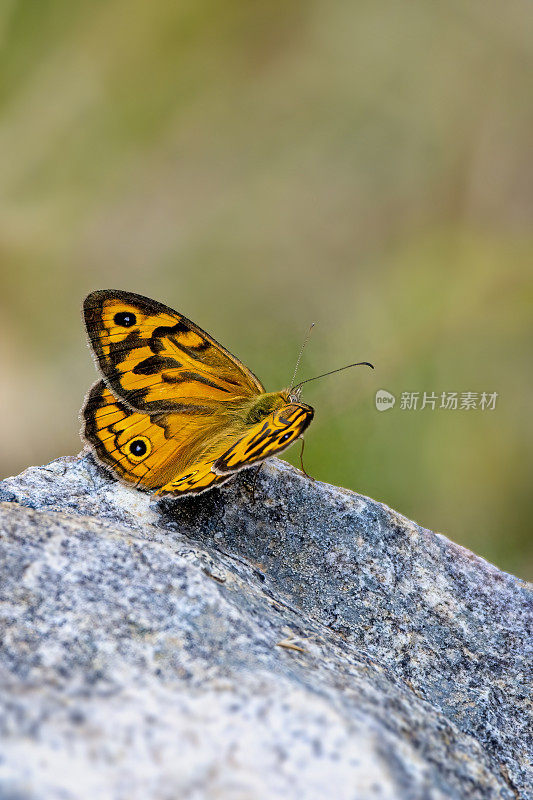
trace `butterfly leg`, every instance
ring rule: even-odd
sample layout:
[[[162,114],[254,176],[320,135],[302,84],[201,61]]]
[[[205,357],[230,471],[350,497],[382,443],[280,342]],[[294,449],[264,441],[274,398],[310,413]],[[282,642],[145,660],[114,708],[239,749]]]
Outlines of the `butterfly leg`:
[[[251,493],[252,497],[251,501],[252,505],[255,503],[255,491],[258,477],[261,470],[263,464],[261,463],[260,463],[255,471],[252,487],[252,489]]]
[[[300,459],[301,469],[305,476],[311,480],[314,481],[315,479],[311,476],[309,475],[305,469],[303,462],[303,457],[305,441],[303,436],[301,436],[301,442],[302,442],[300,454]]]

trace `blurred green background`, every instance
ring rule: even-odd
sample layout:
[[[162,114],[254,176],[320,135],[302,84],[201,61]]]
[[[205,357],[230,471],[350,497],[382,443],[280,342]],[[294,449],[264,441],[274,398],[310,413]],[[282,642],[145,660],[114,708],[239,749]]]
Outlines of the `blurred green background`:
[[[98,288],[121,288],[146,294],[182,311],[244,360],[272,391],[288,384],[299,347],[311,320],[318,322],[302,362],[301,378],[360,359],[374,361],[376,372],[361,368],[308,385],[303,398],[317,409],[306,442],[306,467],[316,478],[350,487],[382,501],[525,578],[533,575],[531,526],[532,424],[531,336],[533,241],[533,6],[520,1],[382,2],[277,2],[122,0],[7,0],[0,5],[0,251],[2,275],[0,299],[0,474],[5,475],[80,449],[77,416],[85,391],[97,376],[86,345],[78,308],[86,292]],[[496,410],[402,410],[376,411],[374,395],[382,387],[398,396],[404,391],[499,392]]]

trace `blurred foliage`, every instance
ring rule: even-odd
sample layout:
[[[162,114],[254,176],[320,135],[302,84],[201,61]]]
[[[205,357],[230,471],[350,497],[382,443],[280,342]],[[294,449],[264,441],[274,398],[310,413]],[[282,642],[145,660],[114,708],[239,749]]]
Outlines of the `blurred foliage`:
[[[380,2],[250,2],[206,0],[167,1],[8,0],[0,5],[0,251],[2,274],[0,301],[0,472],[5,475],[79,449],[77,412],[95,371],[85,346],[78,308],[85,293],[96,288],[122,288],[147,294],[184,312],[244,360],[271,390],[287,384],[308,323],[318,321],[299,373],[304,377],[360,359],[374,361],[376,372],[358,368],[307,386],[304,398],[318,409],[307,438],[306,467],[317,478],[351,487],[385,502],[522,576],[533,576],[533,544],[530,536],[532,455],[530,334],[532,302],[533,8],[520,1]],[[374,395],[379,387],[392,391],[487,391],[500,393],[495,411],[375,410]]]

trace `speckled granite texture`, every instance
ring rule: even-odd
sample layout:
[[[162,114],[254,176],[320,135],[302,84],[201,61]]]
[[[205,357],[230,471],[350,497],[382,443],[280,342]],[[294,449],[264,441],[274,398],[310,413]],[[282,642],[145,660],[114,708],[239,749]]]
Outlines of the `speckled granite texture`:
[[[118,484],[86,454],[34,468],[0,483],[0,800],[279,800],[371,800],[375,799],[533,798],[531,764],[531,650],[532,595],[530,587],[443,537],[422,528],[383,505],[349,491],[311,481],[283,462],[273,459],[260,471],[252,502],[253,470],[242,473],[232,483],[197,498],[161,501]]]

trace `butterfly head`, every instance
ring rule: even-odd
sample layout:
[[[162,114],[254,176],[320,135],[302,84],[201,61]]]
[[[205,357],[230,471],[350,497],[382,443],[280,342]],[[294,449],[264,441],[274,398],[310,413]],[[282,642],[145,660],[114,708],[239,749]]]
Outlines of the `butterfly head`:
[[[302,388],[300,384],[299,386],[293,387],[287,390],[286,391],[287,398],[288,402],[293,403],[300,403]]]

